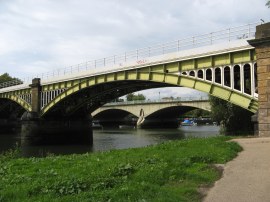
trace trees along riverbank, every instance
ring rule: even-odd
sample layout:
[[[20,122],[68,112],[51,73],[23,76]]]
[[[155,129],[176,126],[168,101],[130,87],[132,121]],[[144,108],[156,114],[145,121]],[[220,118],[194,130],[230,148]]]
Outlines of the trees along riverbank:
[[[220,177],[220,173],[214,168],[213,164],[222,164],[234,158],[242,148],[234,142],[226,142],[231,138],[222,136],[213,138],[187,139],[163,143],[158,145],[140,148],[121,150],[115,150],[107,152],[95,153],[89,153],[81,155],[51,156],[44,158],[19,158],[19,152],[13,151],[0,156],[0,161],[1,165],[0,170],[0,201],[114,201],[200,201],[202,197],[198,190],[200,186],[209,186]]]
[[[252,123],[251,118],[251,116],[255,114],[249,111],[219,98],[211,96],[209,96],[209,100],[211,107],[211,114],[213,121],[216,121],[220,126],[221,124],[221,133],[229,135],[236,135],[253,134],[253,127],[254,123]]]

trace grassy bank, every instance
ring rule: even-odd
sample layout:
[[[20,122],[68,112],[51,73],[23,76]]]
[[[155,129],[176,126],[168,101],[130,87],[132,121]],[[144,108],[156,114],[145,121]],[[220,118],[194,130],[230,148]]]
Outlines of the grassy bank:
[[[197,190],[202,185],[209,185],[219,178],[219,174],[217,170],[213,168],[212,164],[220,163],[224,163],[234,158],[241,149],[236,143],[226,141],[229,137],[215,137],[217,138],[197,139],[191,139],[169,142],[158,145],[141,148],[122,150],[91,154],[60,156],[52,156],[45,158],[19,158],[15,155],[11,153],[0,156],[0,201],[113,201],[200,201],[200,195]]]

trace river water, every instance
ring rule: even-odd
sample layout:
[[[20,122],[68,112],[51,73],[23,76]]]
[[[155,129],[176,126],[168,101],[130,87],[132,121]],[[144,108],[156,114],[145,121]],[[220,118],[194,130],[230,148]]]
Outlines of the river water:
[[[50,154],[68,154],[77,153],[94,152],[110,150],[115,149],[121,149],[139,147],[156,144],[167,141],[181,139],[189,137],[209,137],[218,135],[219,127],[211,125],[207,125],[203,126],[183,126],[177,129],[113,129],[93,130],[93,146],[79,145],[64,145],[42,146],[21,146],[23,156],[46,156]],[[3,135],[3,133],[0,137],[0,153],[8,150],[15,147],[15,145],[20,143],[20,135],[16,134],[9,134]]]

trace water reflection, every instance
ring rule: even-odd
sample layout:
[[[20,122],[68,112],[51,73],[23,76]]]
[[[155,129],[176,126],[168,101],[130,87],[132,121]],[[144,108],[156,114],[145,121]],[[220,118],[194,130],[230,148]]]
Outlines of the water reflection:
[[[166,141],[171,140],[182,139],[186,137],[205,137],[214,136],[218,135],[219,127],[215,126],[184,126],[178,129],[115,129],[93,130],[93,136],[94,142],[92,146],[82,145],[64,145],[42,146],[21,146],[23,156],[46,156],[49,154],[64,154],[81,153],[102,151],[114,149],[119,149],[139,147],[143,147],[149,145],[157,144]],[[0,153],[14,147],[16,143],[20,143],[20,135],[16,134],[7,134],[3,135],[0,135]]]

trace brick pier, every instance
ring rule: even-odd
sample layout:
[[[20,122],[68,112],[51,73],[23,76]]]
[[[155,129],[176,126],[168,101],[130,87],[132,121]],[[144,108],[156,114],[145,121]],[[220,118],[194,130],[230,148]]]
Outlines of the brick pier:
[[[255,39],[249,41],[250,45],[255,47],[257,62],[258,85],[259,102],[258,119],[258,124],[259,136],[270,136],[270,23],[266,23],[260,25],[256,27],[256,32]]]

